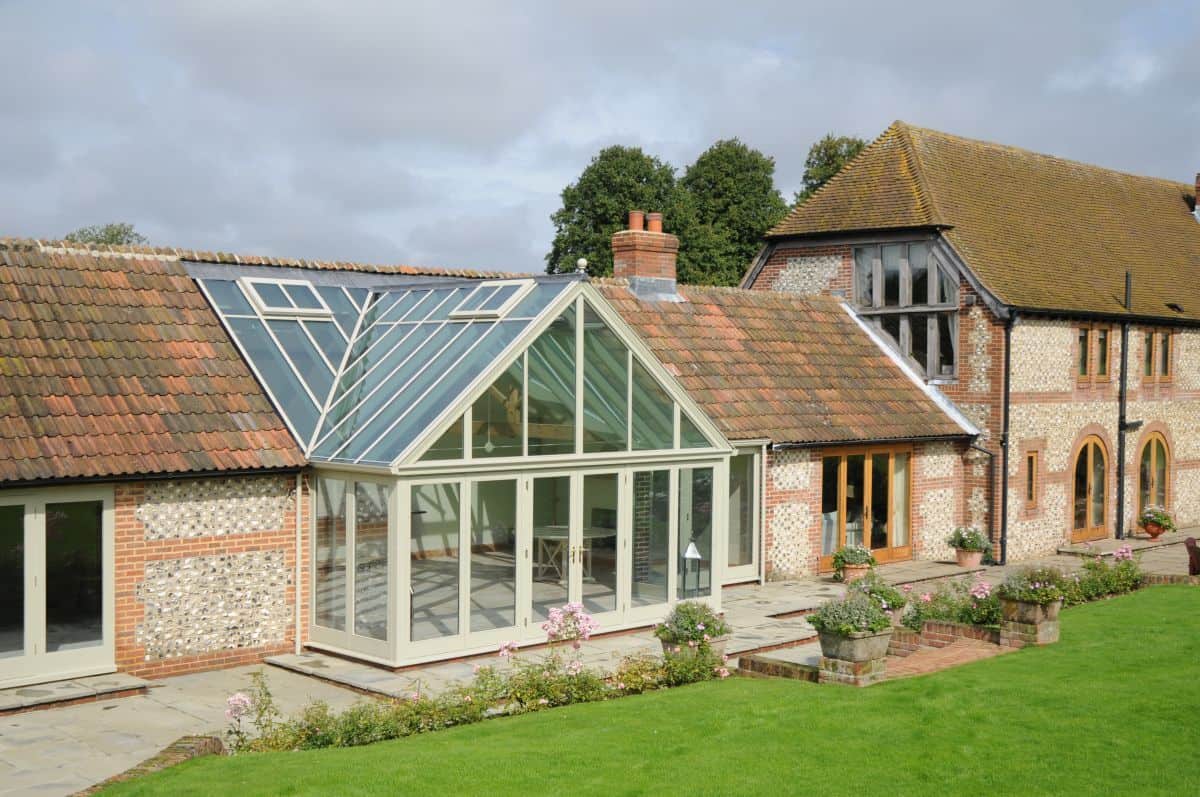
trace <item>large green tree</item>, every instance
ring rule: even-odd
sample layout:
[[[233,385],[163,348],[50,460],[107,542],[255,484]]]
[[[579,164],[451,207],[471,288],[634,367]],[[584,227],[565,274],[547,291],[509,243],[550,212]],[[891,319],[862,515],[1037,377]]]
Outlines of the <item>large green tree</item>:
[[[738,283],[750,262],[761,246],[763,234],[787,213],[787,204],[774,184],[775,159],[747,146],[736,138],[716,142],[686,169],[678,184],[677,203],[685,209],[676,212],[681,245],[678,270],[679,281],[696,284],[733,285]]]
[[[625,226],[630,209],[667,212],[672,205],[675,188],[675,175],[672,167],[635,147],[611,146],[600,151],[574,182],[561,191],[562,207],[551,216],[556,231],[552,247],[546,258],[548,274],[575,271],[577,260],[582,257],[588,259],[588,273],[593,276],[612,275],[611,236]]]
[[[80,228],[66,235],[64,240],[75,243],[104,244],[111,245],[143,245],[148,243],[148,239],[136,231],[133,224],[121,222],[115,222],[102,225],[93,225]]]
[[[794,195],[794,205],[807,199],[834,176],[849,161],[859,154],[867,144],[864,140],[850,136],[839,136],[830,132],[811,146],[805,164],[805,170],[803,174],[803,189]]]

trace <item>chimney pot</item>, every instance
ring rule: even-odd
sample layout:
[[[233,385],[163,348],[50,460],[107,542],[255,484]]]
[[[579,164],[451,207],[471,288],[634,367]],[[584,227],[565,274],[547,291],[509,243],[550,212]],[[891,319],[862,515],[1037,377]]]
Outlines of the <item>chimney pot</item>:
[[[679,239],[674,235],[662,231],[662,213],[644,214],[640,209],[629,212],[629,229],[616,232],[612,238],[613,268],[614,276],[628,279],[633,292],[640,297],[661,300],[680,301],[675,284],[676,276],[676,259],[679,247]],[[642,223],[645,218],[649,221],[648,229],[643,229]]]
[[[657,233],[663,233],[662,220],[662,213],[652,212],[647,215],[647,231]]]
[[[631,230],[640,231],[644,230],[644,212],[640,210],[630,210],[628,218],[628,229]]]

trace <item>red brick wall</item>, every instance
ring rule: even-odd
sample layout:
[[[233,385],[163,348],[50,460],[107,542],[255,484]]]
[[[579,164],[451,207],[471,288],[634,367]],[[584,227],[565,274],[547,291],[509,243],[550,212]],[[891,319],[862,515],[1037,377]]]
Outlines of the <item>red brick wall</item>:
[[[117,669],[142,677],[159,677],[256,662],[266,656],[294,649],[294,616],[297,587],[295,580],[295,476],[285,475],[274,477],[282,494],[278,500],[280,521],[270,527],[236,531],[221,527],[221,518],[208,533],[187,532],[164,538],[155,530],[148,530],[146,516],[139,517],[139,507],[147,506],[147,491],[154,488],[147,482],[115,484],[115,650]],[[273,607],[275,637],[264,644],[247,644],[245,639],[229,644],[210,636],[202,651],[192,648],[182,653],[164,652],[171,629],[184,634],[188,620],[170,611],[151,614],[149,604],[163,606],[156,595],[148,597],[148,590],[188,590],[186,575],[173,575],[174,562],[224,562],[223,558],[256,554],[271,556],[278,564],[274,593],[283,603]],[[223,593],[227,605],[219,607],[216,594],[188,594],[191,608],[201,607],[201,614],[220,615],[240,611],[243,619],[254,615],[254,608],[228,605],[239,593]],[[303,547],[301,601],[307,607],[307,534]],[[301,527],[307,531],[308,497],[305,489]],[[148,584],[148,574],[156,574],[161,584]],[[176,507],[182,515],[196,508],[180,505]],[[203,565],[183,572],[204,574]],[[244,630],[251,635],[257,631],[248,621]],[[307,611],[302,612],[302,620],[307,623]],[[234,477],[240,479],[265,477]]]

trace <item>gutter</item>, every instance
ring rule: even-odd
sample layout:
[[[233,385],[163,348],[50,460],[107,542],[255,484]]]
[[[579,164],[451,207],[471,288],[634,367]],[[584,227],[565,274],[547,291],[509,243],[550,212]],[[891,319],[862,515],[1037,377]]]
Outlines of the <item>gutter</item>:
[[[8,481],[0,481],[0,490],[68,485],[107,483],[120,483],[191,478],[208,478],[265,475],[281,475],[302,472],[305,465],[279,467],[234,469],[223,470],[215,469],[191,471],[183,471],[85,476],[69,476]]]

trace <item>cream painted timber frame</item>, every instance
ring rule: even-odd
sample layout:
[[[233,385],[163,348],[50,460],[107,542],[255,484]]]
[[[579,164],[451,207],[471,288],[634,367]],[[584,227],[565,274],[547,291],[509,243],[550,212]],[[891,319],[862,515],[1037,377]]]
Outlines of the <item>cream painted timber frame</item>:
[[[751,503],[752,543],[752,562],[746,565],[738,566],[726,565],[723,584],[741,583],[760,580],[761,576],[762,543],[761,536],[762,526],[765,458],[763,445],[750,445],[738,444],[736,456],[753,456],[752,469],[753,475],[752,492],[750,498]],[[727,533],[732,533],[727,526]]]
[[[114,490],[111,485],[88,485],[9,490],[0,491],[0,506],[23,505],[25,563],[24,610],[25,655],[0,659],[0,688],[115,672],[115,513]],[[46,653],[45,638],[45,573],[46,551],[45,517],[47,503],[93,502],[101,502],[102,641],[100,645]]]

